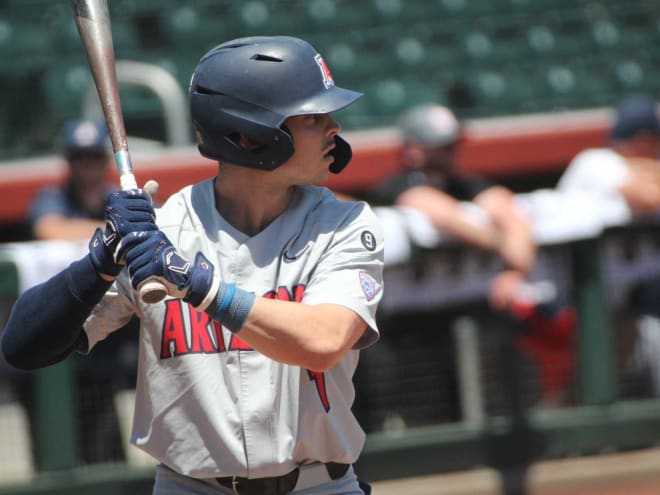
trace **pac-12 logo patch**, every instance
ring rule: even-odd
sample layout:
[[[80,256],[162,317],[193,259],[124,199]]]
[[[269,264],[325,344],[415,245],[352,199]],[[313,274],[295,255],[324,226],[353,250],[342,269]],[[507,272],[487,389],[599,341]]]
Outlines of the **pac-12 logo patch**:
[[[321,74],[323,79],[323,83],[326,89],[328,89],[334,86],[334,81],[330,70],[324,60],[320,54],[316,54],[314,58],[321,71]]]
[[[375,280],[371,276],[365,272],[361,271],[359,275],[360,284],[366,297],[367,301],[373,300],[376,294],[377,284]]]
[[[373,251],[376,249],[377,245],[376,239],[373,233],[365,229],[361,234],[360,238],[363,245],[368,251]]]

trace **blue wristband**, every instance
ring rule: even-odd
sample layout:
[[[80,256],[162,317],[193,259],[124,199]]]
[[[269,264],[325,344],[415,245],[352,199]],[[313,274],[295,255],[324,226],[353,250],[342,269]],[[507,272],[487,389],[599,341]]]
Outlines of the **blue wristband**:
[[[214,319],[220,322],[233,333],[238,333],[248,316],[254,304],[256,297],[254,294],[241,289],[232,284],[221,282],[215,300],[205,309],[206,313]]]

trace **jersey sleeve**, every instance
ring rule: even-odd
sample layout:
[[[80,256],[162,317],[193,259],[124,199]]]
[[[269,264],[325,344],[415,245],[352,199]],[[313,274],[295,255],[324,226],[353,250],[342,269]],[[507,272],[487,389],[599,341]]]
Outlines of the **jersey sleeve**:
[[[367,323],[368,328],[354,348],[364,348],[378,341],[378,331],[376,321],[376,312],[383,293],[383,260],[384,256],[383,235],[378,219],[366,203],[357,203],[355,207],[339,226],[327,248],[321,257],[305,290],[303,301],[308,304],[317,304],[328,303],[342,305],[354,311]]]
[[[124,270],[106,293],[99,303],[95,306],[90,315],[85,322],[83,327],[87,337],[88,343],[87,353],[99,342],[103,340],[111,333],[121,328],[127,324],[136,311],[133,295],[126,271]]]
[[[625,161],[615,153],[607,149],[590,149],[579,153],[569,164],[557,184],[557,188],[563,191],[575,191],[588,192],[606,195],[618,194],[618,189],[628,177],[628,171]]]

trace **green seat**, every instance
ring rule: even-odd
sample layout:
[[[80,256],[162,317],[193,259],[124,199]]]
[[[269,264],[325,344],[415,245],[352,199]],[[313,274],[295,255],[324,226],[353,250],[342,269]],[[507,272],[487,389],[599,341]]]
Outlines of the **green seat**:
[[[93,87],[93,79],[89,67],[84,58],[80,57],[75,59],[62,60],[48,68],[44,75],[43,82],[43,88],[49,104],[49,111],[60,119],[76,118],[81,115],[83,107],[84,97],[87,91]]]
[[[197,60],[209,49],[226,40],[244,35],[239,30],[239,25],[231,16],[216,15],[211,9],[195,9],[183,3],[179,8],[162,12],[158,20],[161,29],[165,36],[164,46],[158,48],[162,51],[170,51],[172,56],[180,59],[185,55]]]
[[[399,66],[396,56],[384,47],[384,33],[378,29],[369,29],[358,32],[348,33],[340,38],[333,37],[320,42],[316,47],[327,60],[329,66],[342,85],[352,85],[359,84],[378,75],[385,77],[396,74]]]
[[[122,16],[126,16],[130,18],[135,16],[152,15],[165,11],[169,11],[175,9],[182,3],[177,0],[141,0],[137,1],[133,0],[108,0],[108,8],[112,19]],[[196,0],[190,0],[185,4],[193,4]],[[221,2],[221,0],[216,1]]]
[[[52,56],[51,40],[47,32],[40,26],[29,22],[10,19],[0,19],[0,73],[17,72],[21,74],[37,71],[47,64]]]
[[[0,102],[0,155],[4,158],[19,158],[39,152],[43,153],[48,151],[56,128],[47,109],[48,102],[41,85],[39,74],[23,74],[11,73],[0,78],[0,91],[4,96]]]
[[[368,104],[369,114],[394,120],[404,109],[417,104],[442,101],[444,97],[442,89],[428,82],[421,81],[413,77],[401,77],[391,76],[367,83],[364,88],[365,99]]]

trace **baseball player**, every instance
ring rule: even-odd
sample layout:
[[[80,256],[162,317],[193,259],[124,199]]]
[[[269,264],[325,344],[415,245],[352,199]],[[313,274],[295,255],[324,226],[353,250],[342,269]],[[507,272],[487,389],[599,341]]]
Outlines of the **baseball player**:
[[[153,494],[328,495],[365,493],[352,469],[366,438],[350,409],[355,395],[352,380],[360,350],[379,338],[374,315],[382,293],[383,241],[376,217],[365,203],[337,200],[329,190],[319,186],[330,172],[339,173],[351,158],[351,147],[338,134],[341,128],[329,113],[351,104],[362,95],[335,85],[327,65],[312,46],[296,37],[247,37],[221,44],[202,57],[190,82],[190,110],[201,154],[219,162],[217,177],[186,187],[167,200],[154,214],[149,196],[144,190],[116,192],[107,199],[105,231],[98,231],[90,243],[90,254],[43,284],[28,291],[16,302],[3,336],[3,351],[9,363],[26,369],[52,364],[77,349],[87,352],[136,313],[142,321],[132,443],[159,460]],[[161,303],[143,304],[136,291],[144,281],[155,278],[166,285],[169,295]]]

